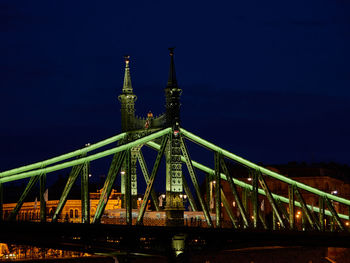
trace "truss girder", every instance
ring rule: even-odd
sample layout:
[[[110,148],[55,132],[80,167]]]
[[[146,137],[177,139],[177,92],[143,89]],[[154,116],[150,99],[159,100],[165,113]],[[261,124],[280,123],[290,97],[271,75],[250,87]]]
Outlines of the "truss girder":
[[[63,208],[67,200],[69,192],[70,192],[80,173],[83,167],[82,163],[81,165],[75,166],[72,169],[68,177],[68,179],[61,196],[56,209],[53,216],[52,221],[55,222],[57,221],[59,215],[60,215]]]
[[[182,178],[183,186],[185,192],[188,198],[192,211],[198,211],[198,209],[194,198],[189,187],[186,179],[184,174],[182,174]]]
[[[221,196],[220,192],[221,186],[221,179],[220,175],[221,171],[220,162],[220,153],[215,152],[214,154],[215,172],[215,182],[214,186],[215,198],[215,202],[216,222],[216,227],[221,227]]]
[[[264,174],[271,177],[286,183],[290,185],[294,185],[300,189],[310,192],[319,196],[326,196],[330,199],[341,203],[346,205],[350,205],[350,200],[334,195],[327,193],[316,188],[311,187],[307,185],[291,179],[287,177],[267,169],[261,166],[255,164],[224,149],[213,144],[189,132],[182,128],[181,132],[185,137],[194,142],[204,147],[216,152],[220,152],[225,157],[241,164],[254,170],[259,171],[259,170]]]
[[[83,164],[86,162],[90,162],[110,155],[130,149],[139,145],[155,139],[169,133],[171,130],[171,128],[167,128],[146,136],[128,143],[94,154],[90,155],[86,157],[75,160],[69,161],[63,163],[48,167],[36,170],[12,175],[0,178],[0,183],[8,182],[22,179],[42,174],[46,174],[81,164]]]
[[[332,214],[332,215],[334,219],[337,223],[338,224],[340,229],[343,231],[346,229],[339,217],[331,201],[326,197],[324,197],[326,203],[328,208]]]
[[[187,168],[194,187],[199,201],[208,226],[212,227],[213,225],[210,217],[208,208],[202,197],[199,186],[196,174],[195,173],[193,166],[192,167],[193,161],[192,162],[188,151],[186,145],[181,136],[180,141],[180,146],[183,156],[181,160],[186,163]]]
[[[40,175],[40,210],[40,222],[46,222],[46,200],[45,196],[46,184],[46,174],[41,174],[43,175]]]
[[[122,152],[116,153],[113,157],[111,165],[108,172],[107,177],[102,190],[101,193],[100,197],[93,220],[93,223],[99,223],[108,201],[110,195],[112,190],[112,187],[118,174],[120,170],[125,157],[126,152],[124,151]]]
[[[228,202],[223,190],[221,188],[221,199],[223,203],[225,209],[235,229],[236,227],[237,229],[237,225],[236,220],[235,218],[232,210],[229,203]]]
[[[300,202],[303,213],[306,217],[309,222],[310,226],[314,229],[320,230],[320,227],[313,213],[313,211],[310,211],[305,202],[304,199],[301,194],[297,188],[295,188],[295,193]]]
[[[158,171],[160,162],[164,153],[169,137],[169,135],[165,135],[162,141],[161,145],[160,150],[157,155],[148,184],[144,195],[137,220],[137,224],[142,224],[143,220],[143,218],[147,205],[150,193],[152,189],[155,178]]]
[[[15,207],[8,217],[8,221],[10,221],[15,220],[18,213],[22,206],[25,199],[31,190],[35,185],[38,181],[40,177],[40,175],[37,175],[37,176],[30,178],[30,179],[25,189],[19,199]]]
[[[192,160],[191,159],[192,166],[206,173],[211,176],[215,176],[215,170],[200,163],[196,161]],[[237,179],[233,178],[232,177],[233,182],[238,186],[248,190],[250,191],[252,190],[252,186],[251,185]],[[274,199],[278,198],[281,202],[289,204],[289,199],[283,196],[277,194],[271,193]],[[159,150],[160,145],[154,142],[147,142],[146,145],[156,150]],[[320,209],[317,207],[313,207],[310,205],[306,205],[309,209],[314,211],[315,212],[319,213]],[[337,215],[342,219],[349,220],[349,215],[339,214]],[[226,174],[222,173],[220,175],[222,180],[228,180]],[[259,194],[264,195],[265,195],[265,193],[263,189],[259,188],[258,190]],[[294,205],[298,207],[302,207],[301,206],[300,202],[296,201],[295,200]],[[326,209],[325,214],[328,216],[332,216],[331,212],[327,210]],[[186,162],[184,155],[180,158],[182,162]]]

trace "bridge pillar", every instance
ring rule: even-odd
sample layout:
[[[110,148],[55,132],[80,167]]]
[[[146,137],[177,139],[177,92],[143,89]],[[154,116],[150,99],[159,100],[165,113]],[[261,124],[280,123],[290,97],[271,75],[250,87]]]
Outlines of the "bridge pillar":
[[[182,196],[183,189],[182,176],[182,170],[180,142],[179,134],[175,130],[170,136],[169,140],[167,144],[165,152],[166,162],[166,204],[165,208],[166,214],[166,226],[180,226],[184,224],[184,208]]]
[[[132,209],[137,209],[137,175],[136,173],[137,157],[139,150],[139,148],[132,148],[131,151],[130,165],[130,169],[131,175],[130,174],[131,194],[131,203]],[[126,207],[125,201],[126,203],[125,193],[126,195],[126,180],[127,174],[125,159],[123,166],[121,170],[121,184],[122,204],[122,208]]]

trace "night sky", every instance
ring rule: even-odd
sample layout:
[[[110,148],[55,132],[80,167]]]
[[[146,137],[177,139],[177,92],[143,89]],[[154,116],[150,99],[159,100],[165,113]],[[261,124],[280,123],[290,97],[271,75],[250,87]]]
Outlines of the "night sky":
[[[133,89],[138,98],[136,104],[137,114],[145,116],[150,109],[156,115],[163,113],[165,106],[164,90],[167,81],[169,65],[168,47],[175,47],[175,59],[178,82],[182,90],[182,127],[232,152],[252,161],[273,164],[293,161],[350,163],[350,121],[350,2],[345,0],[309,0],[283,1],[277,0],[223,1],[58,1],[17,1],[3,0],[0,4],[0,53],[0,113],[0,171],[46,159],[82,147],[88,142],[92,143],[120,133],[120,104],[117,99],[122,87],[124,71],[123,55],[129,54]]]

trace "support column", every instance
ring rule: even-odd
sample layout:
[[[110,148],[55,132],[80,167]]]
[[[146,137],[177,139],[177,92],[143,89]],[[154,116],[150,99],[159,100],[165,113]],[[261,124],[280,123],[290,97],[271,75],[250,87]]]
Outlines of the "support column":
[[[40,222],[46,222],[46,200],[45,196],[46,180],[46,174],[42,174],[41,176],[40,174]]]
[[[292,185],[288,185],[288,189],[289,205],[289,216],[290,228],[292,231],[295,227],[295,209],[294,192],[294,186]]]
[[[166,160],[166,205],[165,209],[166,213],[166,226],[179,226],[183,225],[184,214],[184,210],[183,201],[180,195],[183,191],[182,173],[181,152],[181,147],[180,134],[173,129],[171,135],[170,133],[165,152]]]
[[[137,209],[137,200],[138,196],[137,187],[137,159],[139,151],[141,147],[131,148],[130,172],[131,174],[131,204],[133,209]]]
[[[129,149],[130,150],[126,150],[126,156],[125,160],[126,168],[125,175],[126,173],[125,183],[126,181],[125,192],[125,198],[126,216],[126,223],[127,225],[131,225],[132,223],[132,209],[131,190],[132,186],[131,185],[131,150]]]
[[[89,164],[87,163],[85,163],[82,170],[81,179],[81,197],[82,217],[82,223],[90,223],[90,203],[88,186],[89,182]]]
[[[214,156],[215,162],[215,202],[216,220],[216,227],[221,227],[221,198],[220,187],[221,183],[220,172],[220,154],[216,152],[215,152]]]

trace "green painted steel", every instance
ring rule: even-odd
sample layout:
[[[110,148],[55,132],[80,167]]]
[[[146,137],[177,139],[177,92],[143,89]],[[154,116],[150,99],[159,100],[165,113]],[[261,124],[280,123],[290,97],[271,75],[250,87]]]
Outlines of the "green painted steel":
[[[197,177],[193,168],[193,162],[190,157],[188,150],[185,143],[181,137],[180,140],[180,148],[183,154],[181,158],[182,161],[186,163],[190,177],[192,181],[194,187],[199,201],[207,223],[211,228],[213,226],[208,209],[205,202],[204,201],[201,194],[200,189],[198,182]]]
[[[35,185],[38,181],[40,177],[40,175],[37,175],[37,176],[30,178],[30,179],[25,189],[19,199],[16,205],[16,206],[8,217],[7,220],[10,221],[15,220],[17,215],[23,204],[24,200],[27,196],[31,190]]]
[[[215,202],[216,222],[216,227],[221,227],[221,196],[220,191],[221,187],[220,166],[220,157],[221,155],[215,151],[214,156],[215,176],[215,184],[214,188],[215,196]]]
[[[255,170],[260,170],[262,173],[284,182],[288,184],[294,185],[301,189],[315,194],[321,196],[327,196],[331,200],[339,202],[343,204],[350,205],[350,200],[334,195],[325,192],[296,181],[260,166],[253,163],[243,158],[229,152],[189,132],[182,128],[181,127],[181,132],[184,136],[193,141],[207,148],[217,152],[221,152],[227,158],[235,161],[242,164]]]
[[[13,175],[1,178],[0,183],[8,182],[22,179],[34,176],[45,173],[46,174],[74,166],[85,163],[85,162],[89,162],[123,151],[155,139],[169,133],[171,130],[171,128],[167,128],[136,140],[120,146],[98,153],[82,158],[76,160],[70,161],[60,164],[36,170]],[[87,147],[83,149],[87,149]]]
[[[290,223],[289,220],[289,215],[286,209],[284,204],[279,200],[281,199],[276,199],[275,202],[276,200],[276,204],[279,210],[282,214],[282,216],[283,214],[282,219],[286,219],[285,220],[288,224]]]
[[[208,174],[209,175],[214,176],[216,172],[212,169],[204,165],[192,160],[192,166]],[[234,183],[239,186],[243,188],[251,191],[252,190],[252,186],[251,185],[234,178],[232,178]],[[272,193],[273,198],[278,198],[283,202],[289,204],[289,199],[283,196],[282,196]],[[153,142],[147,142],[146,144],[150,147],[156,150],[159,150],[159,146],[157,143]],[[318,213],[320,211],[318,207],[312,207],[311,205],[307,205],[308,208],[313,211]],[[349,220],[349,215],[339,214],[337,215],[342,219]],[[223,180],[227,180],[227,176],[223,173],[221,173],[221,177]],[[265,195],[264,189],[260,189],[258,190],[259,194]],[[332,216],[331,212],[327,210],[326,209],[325,214],[328,216]],[[302,206],[299,202],[295,201],[295,206],[300,207]],[[182,162],[185,162],[185,157],[182,156],[181,159]]]
[[[45,193],[46,190],[46,174],[42,174],[41,176],[40,174],[40,222],[46,222],[46,199],[48,196],[48,192],[46,193]],[[45,197],[45,194],[47,194],[46,195],[47,197]]]
[[[89,163],[84,163],[82,170],[81,179],[81,204],[82,210],[82,223],[86,223],[86,224],[90,223],[90,208],[89,189]]]
[[[111,165],[109,169],[105,183],[101,192],[101,193],[98,205],[94,216],[93,223],[99,223],[101,219],[103,213],[108,201],[110,194],[112,190],[112,187],[119,172],[123,163],[125,156],[125,151],[121,152],[119,152],[114,155],[112,161]]]
[[[143,220],[143,218],[147,205],[150,193],[152,189],[155,178],[159,168],[160,162],[162,158],[166,148],[169,137],[169,135],[165,135],[162,141],[162,143],[160,149],[158,152],[152,171],[149,182],[146,189],[139,212],[137,220],[137,224],[142,224]]]
[[[299,188],[295,188],[295,193],[297,197],[298,198],[301,205],[303,211],[303,215],[305,215],[307,219],[308,220],[310,225],[313,229],[317,229],[320,230],[320,228],[316,220],[312,211],[310,212],[309,208],[308,208],[304,199],[298,189]]]
[[[261,173],[255,173],[258,178],[257,178],[259,181],[261,186],[265,192],[265,194],[271,206],[273,211],[277,218],[282,228],[285,228],[285,226],[282,218],[277,207],[277,205],[274,198],[273,198],[269,189]]]
[[[53,216],[52,221],[52,222],[56,222],[67,200],[69,192],[70,192],[74,184],[82,169],[84,164],[79,164],[81,165],[75,166],[73,167],[68,177],[68,179],[64,188],[61,196],[56,209]]]
[[[198,209],[194,198],[189,187],[186,179],[184,174],[182,174],[182,178],[183,186],[185,192],[188,198],[192,211],[198,211]]]
[[[52,158],[43,161],[28,165],[17,168],[2,172],[0,172],[0,178],[12,175],[39,168],[46,167],[52,164],[71,158],[79,156],[86,153],[97,149],[122,139],[125,137],[126,133],[122,133],[122,134],[117,135],[99,142],[75,151],[68,153]]]
[[[131,149],[127,149],[129,150],[126,150],[125,165],[126,170],[125,173],[126,176],[125,197],[126,219],[126,224],[128,225],[132,225],[132,209],[131,190]]]
[[[320,196],[322,197],[319,197],[319,208],[320,210],[319,215],[319,219],[321,231],[325,231],[325,226],[324,219],[325,215],[324,212],[325,210],[324,197]]]
[[[144,157],[142,153],[141,148],[138,154],[138,158],[137,156],[141,169],[142,173],[143,173],[146,184],[147,186],[149,182],[149,174],[146,162],[145,163]],[[156,211],[160,211],[158,200],[157,196],[153,188],[151,191],[151,196],[154,206],[156,210]]]
[[[294,229],[295,227],[295,208],[294,191],[294,187],[293,185],[289,185],[288,188],[289,210],[289,219],[290,229]]]
[[[237,224],[235,220],[235,218],[232,211],[230,206],[222,189],[221,190],[221,199],[223,203],[225,209],[232,223],[234,228],[237,228]]]
[[[256,228],[258,227],[259,204],[258,183],[258,177],[256,172],[254,171],[252,171],[252,184],[253,188],[251,194],[251,198],[253,213],[253,227]]]
[[[227,176],[227,180],[231,189],[231,193],[232,192],[238,207],[244,223],[245,227],[249,227],[249,220],[245,209],[240,198],[236,187],[233,181],[231,176]],[[221,158],[220,162],[223,173],[229,175],[227,167],[223,158]]]
[[[345,229],[345,226],[344,226],[342,221],[340,219],[331,202],[327,197],[323,198],[325,199],[327,206],[330,212],[331,212],[334,219],[337,223],[342,231],[346,230]]]

